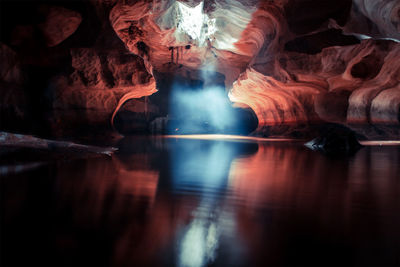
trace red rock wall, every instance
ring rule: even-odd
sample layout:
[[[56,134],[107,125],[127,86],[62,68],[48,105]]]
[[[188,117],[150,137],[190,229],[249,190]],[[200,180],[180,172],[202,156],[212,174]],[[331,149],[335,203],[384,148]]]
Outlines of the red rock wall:
[[[365,125],[399,125],[399,86],[400,68],[398,59],[400,51],[399,36],[399,1],[343,0],[322,2],[305,0],[282,1],[207,1],[204,5],[204,12],[210,19],[214,19],[219,30],[203,44],[181,33],[176,33],[177,1],[168,1],[92,0],[52,6],[48,5],[32,4],[32,11],[39,21],[19,23],[18,15],[2,39],[1,57],[6,61],[1,70],[1,80],[5,85],[0,94],[10,96],[17,112],[29,98],[32,103],[47,103],[48,108],[36,116],[47,114],[45,120],[54,128],[62,128],[63,123],[77,127],[69,122],[79,121],[88,125],[108,125],[120,108],[124,108],[129,100],[151,95],[157,92],[157,83],[153,76],[154,72],[174,75],[182,66],[188,78],[207,67],[224,74],[227,93],[233,102],[246,104],[254,110],[259,120],[259,128],[289,124],[318,123],[324,121]],[[26,17],[30,8],[21,9],[15,6],[12,12],[21,12],[20,17]],[[9,113],[10,105],[1,101],[2,114]],[[187,6],[195,7],[200,1],[184,1]],[[32,104],[33,111],[44,105]],[[238,40],[229,45],[225,40]],[[2,20],[13,20],[10,15]],[[377,40],[389,37],[393,40]],[[376,39],[362,40],[371,37]]]

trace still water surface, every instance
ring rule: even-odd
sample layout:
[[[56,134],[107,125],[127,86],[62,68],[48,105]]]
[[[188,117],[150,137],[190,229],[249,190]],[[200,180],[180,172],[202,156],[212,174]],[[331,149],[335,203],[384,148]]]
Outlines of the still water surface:
[[[105,157],[55,162],[24,172],[1,177],[1,256],[3,265],[98,266],[309,266],[350,266],[400,266],[400,146],[370,146],[364,148],[351,157],[331,158],[309,150],[300,143],[290,142],[261,142],[218,140],[193,140],[170,138],[136,138],[124,138],[119,145],[120,151],[111,157]]]

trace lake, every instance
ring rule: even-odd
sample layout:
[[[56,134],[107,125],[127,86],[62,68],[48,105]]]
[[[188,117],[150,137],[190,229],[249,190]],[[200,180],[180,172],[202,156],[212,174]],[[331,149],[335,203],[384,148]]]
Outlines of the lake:
[[[400,146],[366,146],[351,156],[331,157],[307,149],[302,142],[286,141],[219,139],[194,139],[155,137],[129,137],[118,142],[119,151],[111,157],[103,156],[72,160],[57,160],[25,170],[6,174],[1,176],[1,265],[80,266],[340,266],[400,266]]]

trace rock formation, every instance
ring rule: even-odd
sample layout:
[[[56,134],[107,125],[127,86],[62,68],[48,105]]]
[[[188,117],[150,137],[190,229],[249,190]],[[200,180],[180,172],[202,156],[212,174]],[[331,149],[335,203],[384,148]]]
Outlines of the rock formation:
[[[41,25],[40,23],[39,27],[45,37],[47,45],[51,47],[59,44],[75,32],[79,26],[82,20],[81,15],[77,12],[60,7],[50,7],[49,10],[45,11],[46,20]]]
[[[223,75],[226,94],[237,106],[251,108],[259,120],[255,135],[287,134],[288,128],[331,122],[341,123],[371,138],[392,138],[399,135],[400,113],[400,64],[397,59],[400,55],[400,21],[398,1],[345,0],[324,2],[303,0],[243,1],[174,1],[92,0],[54,5],[30,4],[22,8],[9,3],[2,8],[9,13],[3,15],[2,56],[6,63],[1,69],[2,95],[22,91],[21,96],[11,104],[0,103],[2,114],[8,113],[11,105],[16,111],[26,100],[35,112],[34,120],[45,125],[53,132],[87,127],[88,131],[110,128],[112,122],[117,123],[117,127],[130,127],[132,131],[145,132],[156,118],[168,115],[168,99],[175,80],[184,79],[189,84],[200,82],[205,87],[213,79],[202,74],[206,71]],[[13,128],[12,123],[1,127]],[[250,116],[238,115],[242,120]]]

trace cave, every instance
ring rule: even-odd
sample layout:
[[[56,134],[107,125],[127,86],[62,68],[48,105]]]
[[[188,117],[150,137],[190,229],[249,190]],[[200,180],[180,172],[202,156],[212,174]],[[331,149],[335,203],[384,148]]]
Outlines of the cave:
[[[77,0],[1,0],[0,8],[0,266],[375,266],[399,266],[400,234],[400,50],[400,2],[382,0]]]

